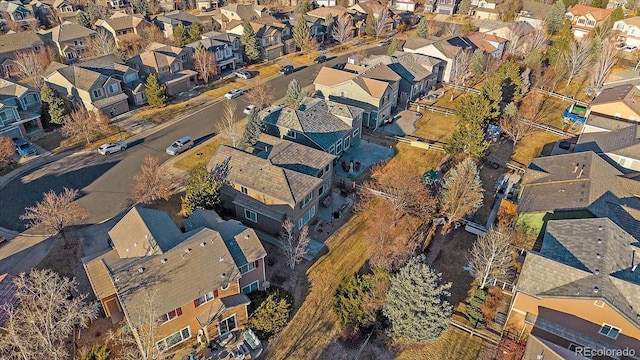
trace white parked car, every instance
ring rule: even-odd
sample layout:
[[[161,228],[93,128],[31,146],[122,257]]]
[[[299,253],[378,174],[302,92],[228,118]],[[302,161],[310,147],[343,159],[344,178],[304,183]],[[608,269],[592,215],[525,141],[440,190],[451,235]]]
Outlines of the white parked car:
[[[126,143],[122,142],[119,142],[115,143],[112,142],[101,145],[98,149],[98,153],[102,155],[112,154],[113,153],[125,150],[127,147]]]
[[[623,50],[626,52],[630,53],[634,52],[639,49],[638,48],[637,46],[628,46]]]
[[[245,70],[238,70],[233,73],[238,77],[244,79],[249,79],[253,77],[252,74]]]
[[[251,112],[252,111],[256,108],[256,105],[248,105],[243,111],[243,113],[249,115]]]
[[[232,99],[240,96],[243,94],[243,90],[241,89],[232,89],[227,93],[223,96],[227,99]]]
[[[193,147],[194,143],[190,136],[185,136],[172,143],[166,150],[167,154],[168,154],[172,156],[179,154]]]

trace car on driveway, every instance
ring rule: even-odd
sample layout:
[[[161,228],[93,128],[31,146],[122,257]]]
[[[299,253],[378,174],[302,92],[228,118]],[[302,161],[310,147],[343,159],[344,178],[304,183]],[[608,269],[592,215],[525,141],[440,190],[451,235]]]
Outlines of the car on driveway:
[[[289,74],[293,73],[294,69],[295,68],[291,65],[284,65],[286,66],[282,66],[279,72],[282,75],[289,75]]]
[[[378,47],[382,47],[387,46],[391,44],[391,40],[384,40],[386,41],[382,41],[377,44]]]
[[[256,110],[256,105],[248,105],[243,111],[243,113],[249,115],[255,108]]]
[[[21,157],[28,157],[33,155],[37,155],[37,152],[33,145],[21,138],[14,138],[12,139],[15,145],[16,149],[16,150]]]
[[[326,62],[328,60],[326,56],[327,55],[321,55],[314,59],[314,63],[318,64]]]
[[[242,95],[243,94],[243,90],[241,89],[232,89],[227,93],[223,96],[227,99],[231,99],[236,98]]]
[[[101,145],[98,149],[98,153],[102,155],[112,154],[113,153],[125,150],[127,147],[126,143],[122,142],[119,142],[115,143],[112,142]]]
[[[171,155],[172,156],[177,155],[192,148],[194,145],[194,143],[190,136],[185,136],[172,143],[166,150],[167,154]]]
[[[249,72],[245,70],[238,70],[233,73],[239,78],[245,79],[249,79],[253,77],[253,75]]]
[[[343,70],[345,68],[346,64],[347,63],[341,62],[343,63],[338,63],[331,67],[334,69]]]

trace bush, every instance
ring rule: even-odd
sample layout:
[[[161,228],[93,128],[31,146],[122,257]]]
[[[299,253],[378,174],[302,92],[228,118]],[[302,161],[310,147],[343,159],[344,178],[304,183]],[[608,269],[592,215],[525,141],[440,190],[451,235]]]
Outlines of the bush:
[[[465,314],[471,326],[475,328],[481,329],[485,328],[485,315],[483,309],[485,301],[487,297],[485,290],[481,289],[477,289],[473,291],[472,295],[467,304],[465,310]]]
[[[486,297],[485,301],[480,309],[486,321],[492,321],[495,317],[497,309],[501,302],[503,298],[503,294],[501,288],[493,286],[489,288]]]
[[[294,304],[294,298],[292,293],[279,286],[271,285],[268,289],[255,291],[247,295],[251,302],[248,306],[248,314],[251,316],[256,309],[260,306],[260,304],[266,300],[270,295],[274,295],[276,300],[283,299],[290,304]]]
[[[258,307],[253,313],[248,320],[248,326],[257,332],[258,337],[268,338],[281,331],[286,325],[288,321],[291,309],[291,304],[285,298],[280,298],[275,294],[270,294]]]
[[[369,315],[365,301],[367,294],[371,288],[372,284],[369,277],[355,275],[343,278],[339,284],[334,296],[334,310],[338,318],[339,323],[343,329],[352,328],[359,329],[361,324],[365,323],[368,319]]]

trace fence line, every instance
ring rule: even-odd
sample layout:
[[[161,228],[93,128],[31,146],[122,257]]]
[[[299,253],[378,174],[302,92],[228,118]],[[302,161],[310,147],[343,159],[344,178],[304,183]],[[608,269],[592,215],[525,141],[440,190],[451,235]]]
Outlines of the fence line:
[[[406,136],[386,136],[386,138],[411,145],[411,146],[416,147],[427,150],[434,150],[442,152],[446,152],[443,146],[439,144],[436,144],[428,142],[416,137],[410,138]]]
[[[463,86],[461,85],[457,85],[449,83],[447,86],[452,88],[456,90],[462,90],[468,92],[477,93],[475,94],[480,94],[481,92],[480,90],[470,87]]]
[[[514,165],[510,163],[506,163],[505,166],[510,169],[516,171],[520,173],[525,173],[525,169],[521,167]]]
[[[550,91],[545,90],[541,88],[536,88],[536,91],[540,93],[560,99],[564,101],[572,102],[578,105],[586,107],[589,105],[587,103],[570,97]]]
[[[557,128],[552,127],[544,124],[537,123],[527,119],[522,118],[518,121],[521,121],[535,128],[539,129],[561,136],[569,137],[570,135],[566,132]]]
[[[471,337],[476,336],[495,345],[498,345],[500,341],[488,336],[483,333],[476,331],[476,329],[473,329],[461,323],[459,323],[453,320],[450,321],[451,325],[455,326],[455,327],[464,331],[470,334]]]

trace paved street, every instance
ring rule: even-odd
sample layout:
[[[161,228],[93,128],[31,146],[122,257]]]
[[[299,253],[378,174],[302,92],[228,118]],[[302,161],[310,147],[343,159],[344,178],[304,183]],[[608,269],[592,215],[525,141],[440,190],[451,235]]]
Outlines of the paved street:
[[[24,230],[24,224],[19,218],[25,208],[34,204],[42,199],[42,194],[51,189],[58,192],[64,187],[80,189],[82,197],[77,201],[89,210],[90,216],[85,222],[89,224],[98,223],[110,218],[122,212],[128,205],[132,177],[138,172],[143,158],[149,153],[157,157],[162,163],[170,157],[165,153],[166,147],[175,140],[185,135],[191,136],[199,144],[214,135],[214,123],[217,119],[217,115],[222,113],[223,101],[217,101],[202,108],[178,122],[140,140],[128,141],[130,148],[123,152],[104,157],[95,153],[69,156],[26,173],[8,183],[2,190],[0,209],[0,226],[10,229],[20,231]],[[289,80],[297,79],[303,87],[310,85],[322,65],[331,66],[339,62],[346,62],[347,56],[341,56],[321,65],[313,65],[303,68],[289,76],[281,76],[269,81],[276,99],[284,97]],[[240,115],[246,105],[245,96],[234,99]],[[387,47],[375,47],[369,50],[369,54],[384,54]]]

